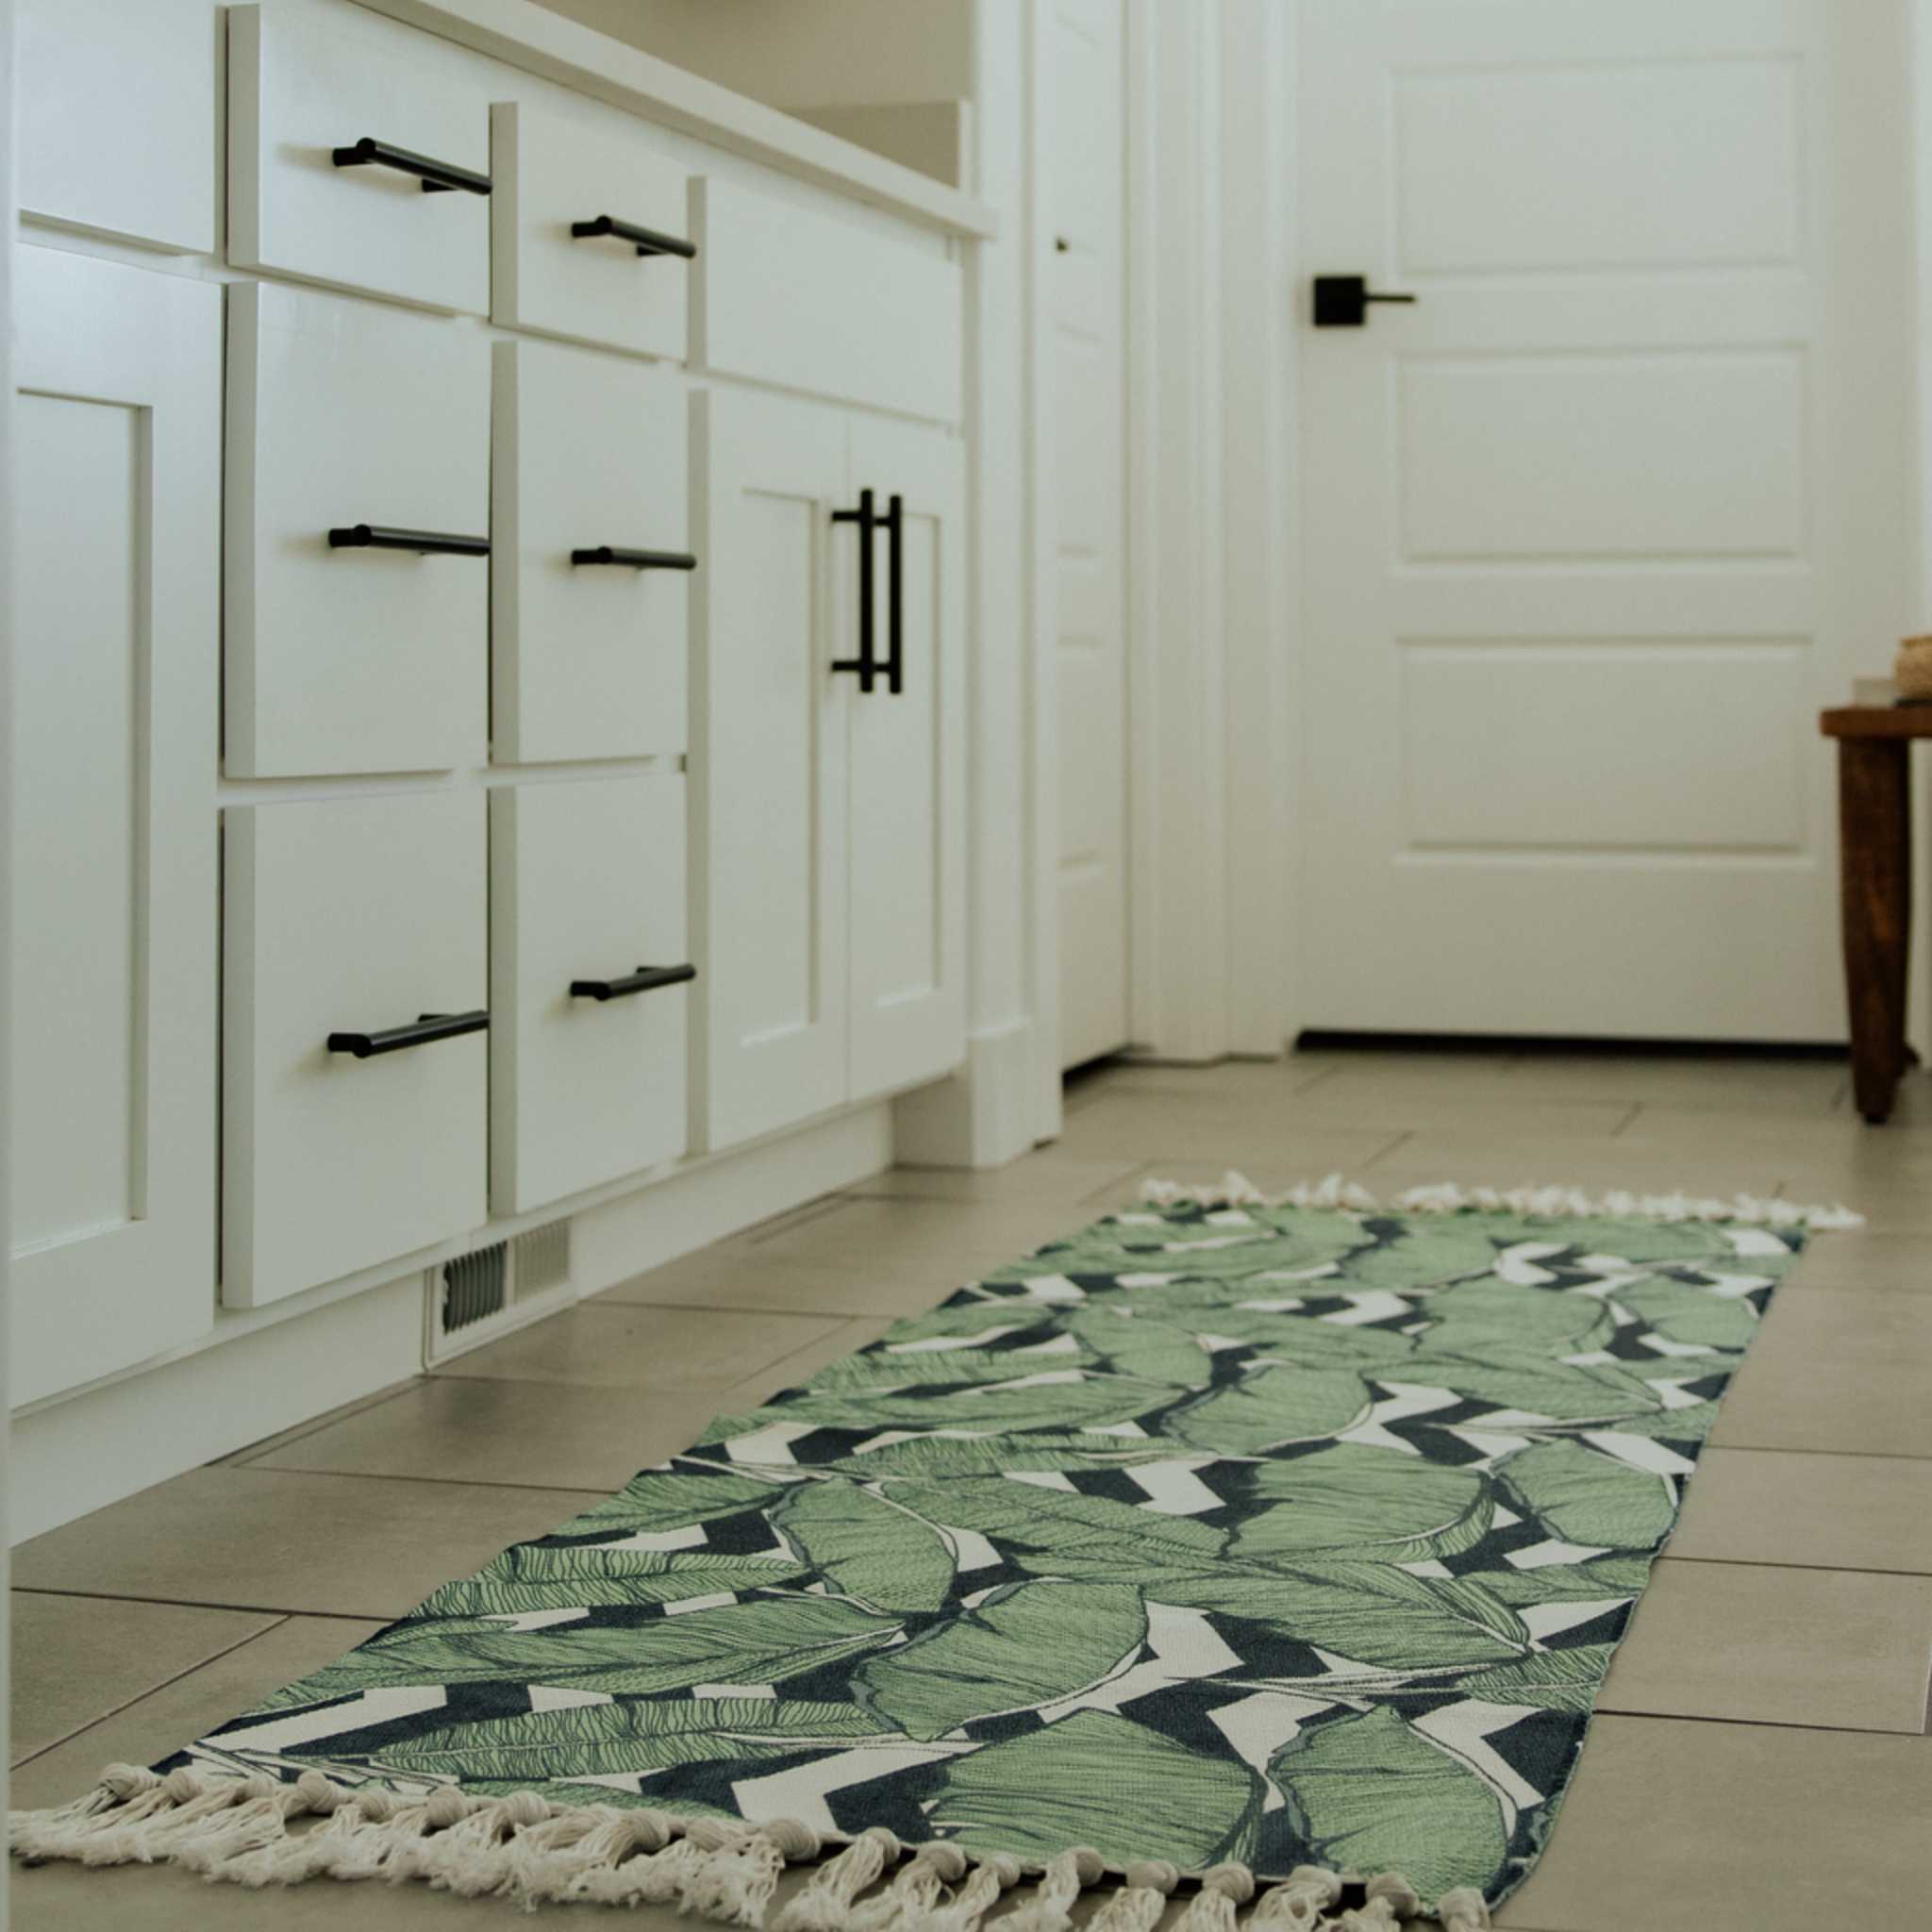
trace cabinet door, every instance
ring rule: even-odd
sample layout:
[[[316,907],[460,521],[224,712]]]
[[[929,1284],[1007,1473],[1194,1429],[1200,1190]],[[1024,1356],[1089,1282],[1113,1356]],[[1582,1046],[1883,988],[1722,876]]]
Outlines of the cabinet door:
[[[26,1402],[126,1367],[208,1330],[214,1305],[216,900],[215,718],[218,675],[222,329],[219,290],[206,282],[25,246],[16,251],[17,398],[13,462],[32,486],[17,491],[12,1013],[13,1145],[11,1396]]]
[[[495,788],[491,793],[491,1206],[498,1214],[518,1213],[677,1158],[687,1148],[688,985],[673,975],[688,971],[684,778],[668,772],[610,780],[535,782]]]
[[[481,762],[486,749],[490,419],[489,347],[478,333],[393,308],[270,284],[236,284],[229,288],[225,759],[231,776],[422,772]],[[472,553],[332,543],[360,526],[431,540],[464,539]]]
[[[686,749],[689,608],[688,416],[686,397],[668,373],[545,344],[500,341],[494,348],[491,629],[493,756],[500,762],[525,763],[678,753]],[[582,555],[608,550],[608,562]]]
[[[215,248],[215,190],[219,168],[216,85],[222,27],[216,0],[23,0],[17,10],[20,202],[22,210],[78,227],[178,252],[211,253]]]
[[[850,1091],[854,1099],[934,1079],[958,1065],[964,1052],[964,576],[962,444],[939,432],[855,417],[851,430],[852,487],[872,490],[881,510],[899,501],[899,531],[874,537],[874,650],[889,655],[895,616],[901,628],[899,691],[880,675],[869,694],[846,679],[849,708]]]
[[[693,582],[693,686],[691,802],[693,822],[696,1002],[693,1127],[697,1146],[717,1149],[799,1121],[843,1100],[846,1081],[843,699],[831,667],[832,559],[849,550],[849,538],[829,522],[844,481],[844,424],[837,412],[785,399],[712,391],[692,398],[694,547],[706,562]]]
[[[485,1219],[487,1008],[485,801],[473,791],[452,790],[230,808],[225,815],[224,1301],[255,1307],[477,1227]]]

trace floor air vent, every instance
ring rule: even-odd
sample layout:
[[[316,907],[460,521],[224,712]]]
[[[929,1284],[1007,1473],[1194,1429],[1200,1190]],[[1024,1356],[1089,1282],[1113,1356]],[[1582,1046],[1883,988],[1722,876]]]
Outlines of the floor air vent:
[[[442,1264],[441,1271],[442,1289],[440,1325],[442,1335],[452,1335],[503,1310],[508,1304],[508,1244],[499,1242]]]
[[[430,1268],[425,1280],[425,1361],[432,1366],[490,1342],[571,1300],[571,1225],[568,1219],[543,1224]]]

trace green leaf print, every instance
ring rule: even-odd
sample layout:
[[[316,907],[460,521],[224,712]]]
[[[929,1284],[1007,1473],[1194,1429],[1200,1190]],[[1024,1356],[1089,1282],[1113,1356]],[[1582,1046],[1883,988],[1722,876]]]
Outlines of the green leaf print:
[[[1049,1341],[1058,1330],[1060,1311],[1047,1304],[1034,1302],[1021,1296],[1004,1295],[942,1306],[924,1315],[896,1322],[882,1340],[889,1344],[976,1337],[995,1328],[1038,1329],[1038,1340]]]
[[[1311,1861],[1339,1870],[1402,1873],[1427,1901],[1460,1887],[1491,1888],[1508,1848],[1498,1797],[1468,1766],[1417,1730],[1393,1708],[1379,1706],[1360,1714],[1307,1727],[1272,1758],[1269,1770],[1309,1847]]]
[[[1237,1559],[1269,1559],[1322,1550],[1344,1551],[1358,1557],[1398,1563],[1456,1554],[1475,1544],[1488,1530],[1492,1510],[1482,1476],[1398,1450],[1355,1443],[1339,1443],[1307,1456],[1254,1467],[1246,1500],[1256,1510],[1236,1524],[1228,1552]]]
[[[1416,1338],[1390,1330],[1313,1318],[1296,1311],[1275,1311],[1234,1307],[1201,1317],[1201,1328],[1245,1343],[1259,1357],[1301,1369],[1355,1371],[1403,1379],[1406,1363],[1417,1347]]]
[[[1051,1357],[1014,1364],[1013,1381],[947,1391],[891,1395],[809,1391],[760,1412],[748,1425],[754,1427],[782,1422],[872,1431],[888,1426],[958,1427],[1005,1431],[1123,1422],[1172,1401],[1173,1389],[1102,1373],[1044,1381],[1036,1378],[1054,1373]]]
[[[874,1351],[850,1357],[815,1374],[808,1385],[814,1393],[891,1392],[898,1389],[960,1387],[1009,1381],[1046,1370],[1074,1369],[1092,1365],[1095,1358],[1088,1350],[1063,1349],[1049,1355],[1030,1355],[1006,1350],[962,1348],[896,1354]]]
[[[660,1770],[690,1762],[767,1758],[796,1754],[818,1742],[834,1752],[879,1735],[879,1725],[850,1704],[755,1699],[682,1698],[598,1704],[460,1724],[417,1735],[384,1751],[383,1763],[391,1768],[449,1777],[526,1783]]]
[[[937,1524],[987,1536],[1009,1561],[1036,1574],[1118,1581],[1162,1569],[1191,1570],[1219,1557],[1226,1542],[1226,1531],[1135,1505],[998,1478],[967,1478],[941,1483],[896,1486],[893,1492]]]
[[[997,1475],[1008,1472],[1057,1472],[1083,1468],[1130,1467],[1136,1462],[1174,1457],[1174,1445],[1158,1437],[1141,1440],[1089,1433],[1043,1430],[1011,1435],[965,1436],[929,1435],[914,1436],[817,1466],[869,1480],[889,1475]]]
[[[521,1561],[506,1566],[503,1557],[476,1576],[444,1585],[421,1606],[417,1615],[450,1618],[518,1614],[564,1607],[658,1604],[776,1588],[800,1582],[810,1571],[799,1562],[718,1555],[703,1550],[664,1557],[651,1569],[599,1565],[593,1549],[508,1552],[519,1559],[535,1553],[555,1557],[553,1561],[527,1571]]]
[[[1499,1253],[1492,1230],[1477,1221],[1457,1221],[1446,1217],[1438,1222],[1420,1221],[1410,1224],[1407,1231],[1349,1259],[1346,1286],[1355,1291],[1374,1289],[1407,1291],[1492,1272]]]
[[[1167,1858],[1190,1873],[1226,1859],[1252,1858],[1264,1790],[1252,1772],[1237,1758],[1200,1751],[1116,1714],[1082,1710],[1055,1724],[950,1760],[927,1810],[932,1829],[974,1853],[1001,1851],[1041,1862],[1072,1845],[1091,1845],[1117,1867],[1141,1858]]]
[[[1584,1353],[1599,1345],[1612,1332],[1613,1321],[1600,1296],[1579,1290],[1528,1289],[1492,1277],[1460,1284],[1433,1292],[1420,1307],[1432,1324],[1422,1344],[1426,1350],[1481,1356],[1497,1344],[1513,1349],[1531,1344],[1556,1354]]]
[[[1163,1432],[1193,1447],[1226,1455],[1254,1455],[1277,1446],[1329,1437],[1365,1419],[1372,1398],[1359,1374],[1350,1370],[1312,1370],[1282,1365],[1263,1365],[1245,1374],[1241,1382],[1216,1389],[1168,1416]]]
[[[1502,1408],[1547,1416],[1557,1422],[1610,1422],[1657,1408],[1657,1394],[1616,1364],[1576,1367],[1527,1347],[1494,1345],[1481,1352],[1457,1355],[1429,1348],[1425,1342],[1395,1379],[1418,1385],[1443,1388]]]
[[[1749,1345],[1758,1324],[1754,1305],[1740,1296],[1721,1294],[1714,1288],[1674,1280],[1664,1276],[1653,1276],[1615,1291],[1615,1300],[1640,1316],[1648,1328],[1677,1344],[1740,1352]]]
[[[1578,1218],[1546,1224],[1543,1238],[1565,1241],[1577,1256],[1607,1257],[1636,1264],[1663,1261],[1729,1258],[1734,1251],[1728,1232],[1721,1224],[1638,1222],[1601,1218]]]
[[[1107,1369],[1149,1382],[1196,1389],[1206,1387],[1213,1377],[1212,1357],[1187,1329],[1161,1322],[1156,1315],[1126,1311],[1109,1305],[1082,1307],[1068,1316],[1065,1326],[1105,1362]]]
[[[1592,1707],[1597,1690],[1608,1668],[1612,1644],[1591,1644],[1545,1652],[1462,1678],[1456,1688],[1459,1694],[1499,1704],[1521,1705],[1587,1713]]]
[[[977,1718],[1050,1705],[1090,1689],[1136,1657],[1148,1627],[1139,1588],[1127,1583],[1090,1584],[1042,1581],[1006,1587],[976,1607],[863,1663],[854,1677],[859,1698],[884,1723],[916,1740],[933,1740]]]
[[[1378,1669],[1408,1672],[1506,1660],[1527,1650],[1530,1634],[1510,1607],[1471,1579],[1417,1576],[1390,1563],[1340,1559],[1286,1563],[1273,1570],[1230,1565],[1208,1574],[1150,1576],[1143,1585],[1146,1598],[1238,1617],[1307,1645]],[[1254,1648],[1254,1639],[1231,1637],[1235,1649]]]
[[[801,1485],[791,1490],[771,1512],[769,1520],[835,1590],[883,1611],[931,1612],[945,1607],[952,1585],[954,1566],[950,1550],[928,1523],[901,1507],[849,1481],[836,1480]]]
[[[552,1535],[559,1537],[625,1532],[656,1534],[700,1524],[769,1504],[784,1491],[772,1482],[687,1464],[668,1470],[641,1473],[614,1496],[558,1527]]]
[[[388,1686],[508,1681],[633,1694],[677,1690],[704,1683],[773,1684],[885,1643],[899,1630],[897,1620],[874,1616],[842,1600],[803,1595],[758,1599],[731,1607],[668,1617],[621,1629],[562,1625],[524,1632],[483,1624],[466,1629],[443,1624],[424,1631],[407,1623],[390,1629],[304,1683],[312,1700]]]
[[[1676,1500],[1669,1478],[1641,1470],[1577,1441],[1562,1441],[1534,1445],[1511,1455],[1499,1467],[1499,1476],[1515,1497],[1557,1537],[1569,1542],[1612,1549],[1651,1549],[1662,1541],[1675,1519]]]
[[[1649,1555],[1607,1555],[1579,1563],[1537,1565],[1525,1570],[1509,1567],[1466,1574],[1461,1580],[1480,1588],[1497,1599],[1519,1608],[1546,1603],[1625,1599],[1639,1595],[1647,1581],[1651,1561]]]

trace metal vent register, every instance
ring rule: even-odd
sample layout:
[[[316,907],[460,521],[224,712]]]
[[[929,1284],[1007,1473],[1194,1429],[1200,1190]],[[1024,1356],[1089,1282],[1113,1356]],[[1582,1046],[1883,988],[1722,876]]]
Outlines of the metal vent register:
[[[425,1358],[432,1363],[471,1348],[527,1321],[537,1305],[568,1299],[571,1278],[571,1224],[566,1219],[536,1227],[440,1264],[429,1271],[425,1286]]]

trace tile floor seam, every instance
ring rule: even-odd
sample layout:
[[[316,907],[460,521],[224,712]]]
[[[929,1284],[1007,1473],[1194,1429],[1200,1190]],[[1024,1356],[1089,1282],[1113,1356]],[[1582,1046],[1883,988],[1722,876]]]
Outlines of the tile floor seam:
[[[136,1695],[92,1716],[70,1731],[8,1764],[8,1774],[27,1766],[49,1752],[70,1743],[90,1730],[265,1636],[280,1628],[300,1613],[262,1611],[254,1613],[271,1617],[274,1621],[149,1686]],[[125,1601],[155,1601],[137,1599],[121,1599]]]
[[[1868,1459],[1887,1461],[1932,1462],[1932,1456],[1914,1454],[1908,1451],[1880,1450],[1833,1449],[1802,1444],[1755,1444],[1718,1441],[1707,1438],[1704,1447],[1733,1453],[1821,1456],[1856,1459]]]
[[[1911,1738],[1924,1735],[1907,1728],[1882,1729],[1864,1726],[1803,1724],[1786,1720],[1712,1716],[1683,1712],[1627,1708],[1598,1702],[1591,1714],[1641,1722],[1682,1723],[1717,1725],[1744,1730],[1764,1729],[1813,1733],[1835,1737]]]
[[[481,1490],[549,1493],[588,1493],[595,1491],[607,1497],[624,1485],[611,1487],[595,1482],[547,1483],[517,1482],[464,1476],[436,1476],[399,1472],[247,1465],[246,1472],[275,1476],[324,1477],[341,1481],[368,1482],[404,1482]],[[552,1391],[577,1385],[540,1383],[525,1385]],[[508,1378],[467,1378],[477,1381],[489,1380],[495,1387],[510,1386]],[[601,1390],[597,1392],[619,1393],[625,1391]]]
[[[1769,1560],[1754,1557],[1727,1557],[1674,1554],[1667,1547],[1655,1560],[1659,1562],[1690,1563],[1713,1566],[1800,1571],[1840,1575],[1856,1575],[1932,1581],[1932,1568],[1918,1570],[1783,1560]]]
[[[390,1624],[398,1620],[386,1612],[329,1610],[282,1605],[240,1604],[65,1587],[14,1584],[9,1587],[19,1594],[68,1596],[98,1601],[152,1605],[270,1616],[284,1622],[293,1618]]]
[[[426,1369],[389,1390],[359,1402],[332,1408],[306,1424],[293,1425],[291,1431],[278,1432],[261,1440],[261,1443],[241,1449],[198,1467],[242,1469],[250,1468],[259,1457],[286,1450],[328,1427],[357,1416],[364,1415],[406,1395],[433,1378]]]

